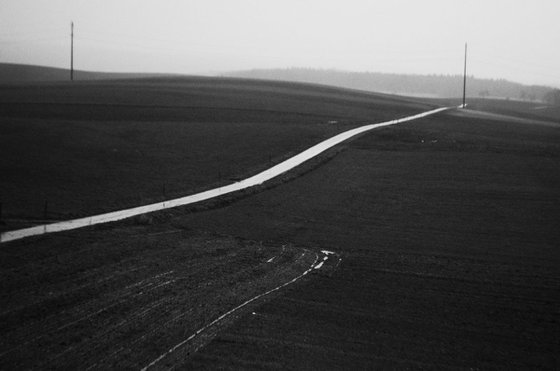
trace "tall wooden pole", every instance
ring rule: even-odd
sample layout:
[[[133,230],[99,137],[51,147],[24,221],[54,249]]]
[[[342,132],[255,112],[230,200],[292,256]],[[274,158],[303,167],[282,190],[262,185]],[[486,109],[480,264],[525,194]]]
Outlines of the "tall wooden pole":
[[[463,102],[462,107],[465,108],[466,108],[466,88],[467,74],[466,76],[467,70],[467,43],[465,43],[465,48],[464,67],[464,71],[463,98]]]
[[[74,59],[74,24],[75,23],[71,22],[71,60],[70,77],[72,82],[74,79],[74,69],[73,65]]]

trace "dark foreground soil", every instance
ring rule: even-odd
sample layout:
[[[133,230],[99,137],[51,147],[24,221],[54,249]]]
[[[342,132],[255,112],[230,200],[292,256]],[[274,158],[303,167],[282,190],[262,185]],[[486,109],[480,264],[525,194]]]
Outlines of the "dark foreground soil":
[[[70,233],[46,240],[34,240],[2,246],[0,278],[2,305],[0,315],[0,369],[138,369],[145,367],[176,346],[182,344],[156,363],[157,367],[176,364],[211,340],[214,336],[242,315],[250,314],[256,306],[278,295],[279,291],[253,301],[213,324],[222,315],[251,299],[292,280],[309,268],[322,253],[288,245],[268,245],[264,243],[214,235],[195,234],[180,228],[129,226],[122,228],[92,230],[75,234]]]
[[[346,150],[320,168],[302,178],[221,209],[185,217],[184,225],[253,239],[268,238],[340,251],[344,260],[333,276],[321,277],[262,306],[257,317],[246,317],[217,337],[189,361],[188,368],[213,369],[219,368],[332,369],[426,368],[431,369],[553,369],[559,368],[560,330],[560,253],[558,249],[560,211],[560,133],[558,129],[443,115],[405,125],[375,131],[348,145]]]
[[[329,260],[330,265],[255,304],[192,342],[187,342],[153,368],[222,369],[557,369],[560,326],[560,231],[557,227],[560,216],[560,132],[559,128],[449,115],[439,116],[374,131],[346,145],[344,150],[300,177],[258,193],[201,212],[182,208],[144,221],[149,225],[138,225],[142,220],[7,243],[0,250],[2,294],[0,368],[142,368],[232,307],[307,270],[321,250],[336,251],[342,260]]]

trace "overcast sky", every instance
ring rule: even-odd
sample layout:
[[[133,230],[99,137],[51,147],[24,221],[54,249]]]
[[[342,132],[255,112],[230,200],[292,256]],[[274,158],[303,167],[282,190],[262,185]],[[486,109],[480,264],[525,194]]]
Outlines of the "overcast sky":
[[[70,20],[75,21],[75,66],[79,69],[105,71],[204,73],[257,68],[292,67],[334,68],[339,70],[431,74],[462,74],[464,42],[469,42],[469,76],[503,78],[530,84],[544,84],[560,86],[560,0],[368,0],[0,0],[0,62],[22,63],[64,67],[69,66]]]

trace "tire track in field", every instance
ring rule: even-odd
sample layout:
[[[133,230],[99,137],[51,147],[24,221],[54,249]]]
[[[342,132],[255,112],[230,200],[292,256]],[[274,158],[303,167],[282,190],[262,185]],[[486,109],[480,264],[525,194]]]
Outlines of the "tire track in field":
[[[2,357],[23,347],[47,338],[54,333],[63,331],[79,323],[87,320],[122,304],[138,295],[137,290],[142,290],[151,286],[153,282],[171,273],[172,271],[154,275],[149,278],[123,288],[109,295],[101,308],[89,313],[91,305],[91,300],[80,305],[58,313],[53,314],[41,321],[28,327],[27,332],[19,333],[16,337],[9,339],[13,343],[17,343],[17,345],[3,351],[0,355]],[[57,319],[46,328],[44,326],[39,329],[37,327],[43,323],[52,319]],[[69,320],[62,317],[64,314],[74,318]],[[33,336],[37,331],[41,331],[43,333]]]
[[[218,317],[209,323],[200,328],[182,341],[170,348],[141,369],[141,371],[146,371],[151,368],[155,367],[163,360],[181,348],[186,346],[187,344],[227,319],[229,317],[250,304],[270,294],[296,282],[311,272],[322,268],[329,258],[330,255],[337,255],[333,252],[322,249],[321,254],[323,255],[321,261],[318,253],[315,253],[315,258],[313,263],[304,272],[292,279],[276,287],[258,295],[244,302]],[[296,262],[303,258],[309,251],[307,250],[296,259]],[[194,348],[192,352],[195,352],[206,344],[203,343]],[[335,267],[338,267],[342,259],[339,257]]]
[[[55,299],[60,296],[70,294],[87,288],[93,286],[108,282],[119,278],[119,276],[123,276],[146,268],[146,266],[135,266],[130,268],[120,271],[109,276],[102,276],[104,270],[109,270],[105,267],[96,269],[92,272],[90,272],[77,278],[73,278],[58,282],[57,286],[68,286],[78,281],[82,281],[85,282],[77,285],[79,286],[74,286],[70,289],[61,291],[55,296],[49,296],[48,299]],[[40,304],[46,299],[42,298],[36,298],[38,299],[18,304],[18,306],[7,309],[0,313],[0,317],[19,311],[28,307]],[[89,282],[87,281],[97,275],[101,277]],[[49,287],[49,291],[56,292],[56,286],[53,287]],[[118,265],[114,264],[111,268]]]
[[[87,368],[106,369],[116,365],[126,368],[136,368],[148,361],[143,351],[159,343],[161,348],[166,348],[162,344],[171,332],[179,339],[187,332],[193,331],[231,305],[247,299],[268,287],[272,287],[303,270],[308,263],[294,261],[303,249],[278,247],[275,254],[269,254],[265,251],[256,254],[249,244],[241,254],[237,250],[216,256],[211,251],[200,260],[173,260],[173,264],[157,271],[151,269],[124,281],[109,270],[105,272],[105,277],[97,275],[92,284],[100,296],[90,297],[85,303],[72,300],[65,306],[46,311],[45,316],[34,317],[5,333],[1,342],[0,368],[10,369],[16,364],[20,369],[35,368]],[[267,258],[273,255],[278,256],[273,263],[266,263]],[[107,279],[120,281],[119,281],[106,285]],[[64,296],[64,288],[60,287],[62,291],[55,294]],[[137,270],[129,266],[126,270]]]
[[[193,305],[193,303],[200,303],[207,306],[211,309],[214,304],[212,300],[208,303],[204,299],[210,290],[214,298],[225,298],[232,292],[230,288],[217,281],[212,283],[210,288],[206,285],[195,287],[195,291],[187,294],[188,300],[183,303],[177,303],[172,307],[167,307],[163,304],[171,304],[176,299],[169,296],[165,302],[159,303],[159,307],[163,306],[157,313],[153,313],[147,322],[132,324],[135,319],[131,318],[126,324],[120,323],[116,325],[123,327],[128,325],[143,329],[141,333],[131,338],[115,339],[119,334],[105,336],[113,340],[109,341],[102,336],[118,331],[116,326],[106,330],[83,343],[76,346],[77,350],[72,354],[75,359],[76,355],[80,360],[81,367],[85,367],[86,364],[91,363],[86,369],[101,369],[114,367],[113,362],[117,361],[116,356],[121,353],[126,353],[121,358],[126,358],[137,353],[136,344],[140,343],[146,339],[165,335],[174,328],[181,327],[179,322],[186,316],[199,315],[200,313],[193,313],[193,308],[182,310],[180,314],[173,315],[173,308],[182,308],[186,305]],[[226,282],[242,282],[241,287],[250,286],[253,280],[248,280],[242,276],[268,266],[268,264],[261,261],[258,265],[249,267],[240,271],[235,270],[227,277]],[[148,307],[144,310],[136,310],[137,317],[150,311],[153,312],[157,308]],[[73,349],[65,349],[59,356],[48,360],[45,365],[53,362]],[[279,263],[271,272],[278,271],[284,263]],[[189,276],[184,278],[175,276],[173,280],[178,281],[184,279],[190,280]],[[107,345],[113,343],[119,345],[117,349],[112,349]],[[102,357],[96,359],[88,358],[92,353]],[[184,287],[179,289],[184,292]],[[230,298],[234,299],[235,295]]]
[[[51,336],[55,333],[59,333],[80,323],[100,315],[118,307],[128,302],[170,283],[166,277],[176,272],[173,270],[159,273],[119,289],[110,293],[99,303],[99,299],[89,300],[79,305],[60,312],[54,313],[43,319],[28,326],[26,331],[18,333],[16,337],[10,338],[10,342],[18,344],[3,351],[0,355],[2,357],[23,347],[47,338]],[[190,273],[195,275],[203,272],[205,267],[196,265],[198,269]],[[92,311],[92,302],[95,304],[103,304],[101,308]],[[220,264],[216,265],[215,269],[229,264],[226,260]],[[49,321],[53,321],[46,327],[42,324]],[[39,330],[41,334],[35,335]],[[65,316],[70,317],[70,319],[63,317]]]
[[[93,317],[97,314],[101,314],[128,301],[139,297],[144,291],[149,292],[154,286],[164,283],[165,277],[174,272],[169,271],[161,273],[148,272],[151,276],[104,294],[94,300],[89,294],[87,300],[66,309],[62,308],[43,317],[28,321],[24,329],[20,327],[6,332],[0,342],[0,346],[9,348],[0,352],[0,358],[5,355],[17,349],[50,336],[55,332],[65,330],[66,328]],[[96,281],[81,286],[77,289],[73,288],[59,292],[55,297],[67,297],[81,289],[90,288],[96,291],[102,283],[109,281],[104,277],[98,277]],[[201,263],[189,263],[189,276],[193,278],[207,273],[207,266]],[[6,312],[12,316],[20,315],[18,311],[26,310],[30,306],[37,306],[45,301],[40,299]],[[219,269],[230,264],[227,256],[223,256],[213,268]],[[123,272],[130,272],[145,269],[144,265],[131,267]],[[106,306],[92,314],[93,306],[105,305]],[[115,274],[108,274],[111,279],[115,278]],[[62,282],[70,282],[73,280],[66,280]],[[10,343],[15,345],[9,347]]]

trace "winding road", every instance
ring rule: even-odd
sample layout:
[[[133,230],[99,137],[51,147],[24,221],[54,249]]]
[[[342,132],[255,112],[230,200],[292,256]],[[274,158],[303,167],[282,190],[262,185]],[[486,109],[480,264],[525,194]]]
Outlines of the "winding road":
[[[442,107],[414,115],[380,123],[367,125],[346,131],[319,143],[296,155],[276,165],[253,176],[235,183],[180,198],[122,210],[81,218],[17,230],[0,233],[0,244],[32,236],[76,229],[93,225],[117,221],[144,214],[196,203],[260,185],[290,170],[315,157],[329,149],[351,138],[368,131],[378,128],[402,123],[426,117],[456,107]]]

